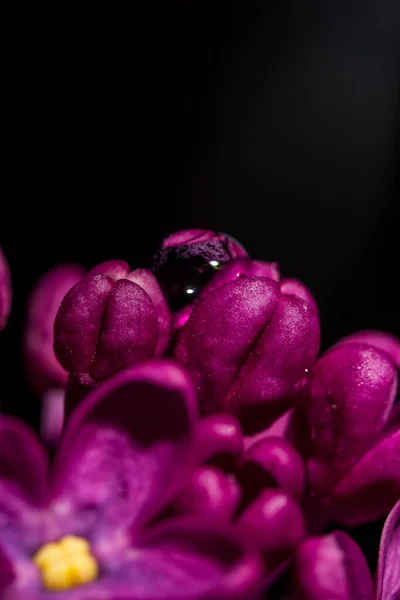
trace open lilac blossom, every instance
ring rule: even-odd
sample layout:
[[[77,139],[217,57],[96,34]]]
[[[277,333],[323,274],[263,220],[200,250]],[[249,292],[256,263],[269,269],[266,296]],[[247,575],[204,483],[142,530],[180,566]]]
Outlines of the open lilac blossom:
[[[379,552],[378,566],[376,576],[376,600],[398,600],[400,597],[400,499],[390,513],[385,523],[382,534]]]
[[[192,383],[183,371],[170,361],[155,360],[126,370],[96,387],[73,414],[63,435],[53,469],[49,472],[44,450],[31,430],[20,421],[5,416],[0,419],[0,593],[2,600],[150,600],[203,600],[258,599],[264,568],[254,544],[250,546],[232,526],[193,515],[162,521],[154,520],[187,479],[194,421],[196,417],[196,400]]]
[[[8,318],[11,308],[12,296],[12,292],[11,277],[9,268],[7,260],[0,247],[0,332],[6,326]]]
[[[316,505],[320,502],[326,515],[330,514],[338,522],[348,525],[357,525],[385,517],[400,495],[400,415],[394,404],[397,388],[396,367],[388,352],[362,341],[349,341],[334,347],[319,359],[312,371],[301,400],[294,409],[291,426],[291,435],[296,445],[306,460],[309,497],[314,505],[312,516]]]
[[[31,387],[35,394],[42,398],[42,434],[46,440],[53,442],[57,440],[61,429],[63,416],[64,389],[66,385],[68,375],[55,356],[53,344],[54,321],[62,299],[71,288],[85,277],[85,270],[78,265],[70,264],[63,264],[55,267],[45,273],[37,282],[28,299],[23,344],[26,374]]]
[[[362,551],[349,535],[339,530],[324,536],[309,538],[296,550],[293,573],[293,600],[374,600],[374,594],[372,577]],[[389,597],[383,599],[389,600]]]
[[[170,323],[170,314],[159,285],[151,272],[145,269],[130,270],[129,265],[122,261],[110,261],[99,265],[89,272],[88,276],[69,291],[62,302],[56,317],[54,332],[55,336],[54,345],[56,355],[62,365],[67,371],[76,375],[88,385],[92,385],[118,372],[123,368],[164,353],[169,341]]]
[[[263,430],[293,405],[296,396],[304,384],[308,371],[314,363],[318,352],[320,332],[318,315],[313,305],[294,292],[295,288],[289,287],[290,294],[281,289],[281,284],[270,276],[280,277],[275,268],[269,263],[261,263],[243,258],[232,262],[217,274],[201,292],[199,301],[179,334],[175,349],[175,357],[188,368],[199,390],[201,410],[203,414],[224,411],[233,413],[239,418],[246,434],[252,434]]]
[[[217,271],[226,265],[233,259],[247,254],[243,247],[235,240],[228,235],[211,231],[199,229],[191,229],[173,233],[163,240],[161,247],[153,258],[153,270],[165,294],[171,310],[176,312],[191,304],[203,287]],[[175,320],[179,323],[179,319]]]

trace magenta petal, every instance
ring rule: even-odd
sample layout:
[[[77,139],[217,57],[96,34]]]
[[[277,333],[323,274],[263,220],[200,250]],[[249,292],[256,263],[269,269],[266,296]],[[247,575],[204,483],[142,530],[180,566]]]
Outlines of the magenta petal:
[[[142,541],[141,548],[137,554],[137,559],[140,566],[136,568],[133,560],[130,567],[135,594],[135,600],[149,600],[155,598],[166,600],[239,600],[252,600],[258,598],[264,570],[258,554],[251,550],[232,529],[214,522],[210,524],[204,519],[185,518],[166,523],[150,532],[146,540]]]
[[[212,292],[221,286],[245,276],[250,277],[263,277],[271,279],[278,282],[280,277],[278,265],[274,263],[253,260],[246,257],[233,260],[214,274],[209,283],[204,286],[199,295],[199,298],[204,299]]]
[[[378,566],[376,576],[376,600],[398,600],[400,597],[400,499],[390,513],[385,523],[382,534],[379,552]]]
[[[154,304],[158,320],[158,338],[156,350],[156,355],[159,356],[163,355],[167,348],[169,341],[171,322],[171,315],[167,304],[158,282],[152,273],[146,269],[136,269],[130,273],[127,277],[129,280],[139,285],[149,296]]]
[[[281,294],[294,295],[299,297],[308,303],[318,314],[318,307],[315,299],[310,290],[301,282],[295,279],[291,278],[286,278],[281,281]]]
[[[157,316],[154,305],[147,293],[138,285],[126,279],[121,279],[116,282],[109,293],[104,312],[96,353],[89,370],[90,375],[96,380],[100,380],[116,373],[123,368],[141,361],[151,358],[154,354],[157,342],[158,328]]]
[[[196,470],[193,474],[189,484],[179,494],[173,503],[174,507],[179,513],[204,515],[208,517],[220,521],[230,521],[238,509],[241,495],[239,487],[235,480],[217,469],[210,467],[204,467]]]
[[[304,493],[305,481],[305,467],[302,458],[292,445],[285,439],[277,437],[267,437],[251,446],[245,453],[241,459],[237,469],[237,476],[242,487],[246,503],[254,499],[264,487],[278,487],[299,501]]]
[[[279,564],[285,560],[292,554],[296,547],[305,538],[305,524],[300,506],[289,496],[280,490],[268,489],[263,492],[255,501],[251,503],[241,515],[238,522],[238,529],[255,544],[262,552],[269,572],[274,571]]]
[[[308,460],[309,479],[313,488],[320,491],[329,491],[349,470],[378,439],[384,427],[394,401],[397,383],[396,372],[392,361],[381,351],[365,344],[349,343],[334,348],[319,359],[312,372],[309,388],[305,396],[303,405],[296,408],[293,414],[293,427],[299,429],[298,442]]]
[[[368,344],[385,352],[392,358],[398,369],[400,369],[400,340],[391,334],[379,331],[370,330],[366,331],[362,331],[354,333],[340,340],[336,345],[340,345],[348,343],[361,342]]]
[[[226,397],[238,371],[251,350],[255,341],[272,316],[279,300],[279,287],[276,282],[265,278],[239,278],[238,280],[227,284],[214,291],[197,306],[179,336],[175,353],[178,360],[188,366],[200,394],[201,410],[206,413],[226,409]]]
[[[357,544],[344,532],[338,531],[322,537],[310,538],[299,547],[296,553],[294,575],[295,592],[294,596],[295,600],[374,600],[372,579],[365,558]]]
[[[64,298],[57,314],[54,326],[54,347],[57,358],[66,370],[74,373],[79,372],[87,373],[94,357],[105,308],[109,294],[114,284],[110,277],[103,275],[91,275],[73,287]]]
[[[195,458],[197,465],[206,462],[211,462],[217,465],[224,470],[231,470],[234,466],[238,457],[243,453],[243,439],[240,425],[234,417],[226,413],[218,414],[210,415],[199,420],[196,425],[194,437],[195,453]]]
[[[111,278],[115,282],[122,278],[126,278],[130,271],[129,263],[121,260],[110,260],[99,264],[94,267],[89,273],[89,275],[105,275]]]
[[[48,464],[46,454],[34,432],[23,422],[12,417],[0,416],[0,478],[16,486],[29,501],[39,504],[45,499],[47,491]]]
[[[47,458],[43,448],[33,431],[21,421],[10,417],[0,416],[0,539],[2,545],[15,544],[21,548],[32,549],[39,538],[41,522],[40,517],[40,510],[47,497]]]
[[[37,282],[30,295],[27,306],[26,323],[24,334],[24,350],[27,375],[34,390],[38,395],[42,394],[50,387],[64,387],[67,380],[67,374],[60,364],[55,355],[53,346],[54,330],[54,323],[57,312],[64,297],[71,288],[84,278],[86,272],[79,265],[67,264],[61,264],[46,272]]]
[[[11,309],[12,295],[12,291],[11,276],[9,268],[8,263],[4,254],[0,247],[0,331],[6,326],[9,314]]]
[[[237,403],[240,407],[241,420],[247,430],[259,431],[269,425],[279,416],[291,407],[297,386],[301,384],[307,370],[313,366],[318,352],[320,339],[319,320],[314,310],[300,298],[292,295],[282,295],[277,308],[270,322],[257,340],[230,390],[228,404]]]
[[[208,241],[214,238],[216,234],[212,231],[200,229],[187,229],[189,230],[184,230],[173,233],[163,239],[162,247],[165,248],[178,246],[183,245],[197,244],[199,243]]]
[[[105,527],[122,526],[127,527],[141,519],[147,520],[155,515],[163,507],[182,484],[182,472],[185,461],[189,461],[188,451],[193,420],[196,409],[195,395],[191,381],[182,369],[170,361],[153,360],[122,372],[94,389],[72,415],[62,440],[58,461],[56,493],[74,505],[74,510],[84,518],[88,506]]]
[[[389,432],[357,462],[335,489],[333,497],[335,520],[343,524],[352,526],[379,519],[386,516],[400,495],[400,428]]]

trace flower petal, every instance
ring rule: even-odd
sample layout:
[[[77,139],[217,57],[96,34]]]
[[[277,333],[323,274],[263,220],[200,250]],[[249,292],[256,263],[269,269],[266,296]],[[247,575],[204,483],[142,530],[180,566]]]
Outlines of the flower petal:
[[[95,266],[89,273],[89,275],[105,275],[111,278],[115,282],[122,278],[126,278],[130,271],[129,265],[126,261],[115,259],[117,260],[112,260],[106,261]]]
[[[174,508],[180,513],[189,514],[207,515],[207,517],[217,519],[220,521],[230,521],[238,509],[241,495],[240,488],[233,477],[229,477],[225,474],[217,469],[210,467],[204,467],[196,470],[192,476],[189,485],[183,489],[173,503]]]
[[[301,384],[306,372],[313,366],[319,349],[320,333],[318,315],[310,305],[297,296],[283,294],[271,320],[256,342],[229,391],[228,404],[236,403],[240,408],[240,419],[247,431],[259,431],[269,425],[279,416],[291,407],[297,387]]]
[[[30,548],[34,546],[39,536],[41,527],[40,512],[41,505],[45,502],[47,493],[47,459],[43,448],[40,444],[33,431],[21,421],[10,417],[1,416],[0,421],[0,539],[3,544],[15,544],[23,548]]]
[[[112,279],[105,275],[89,275],[88,277],[74,286],[67,294],[61,304],[54,323],[54,347],[57,358],[66,370],[74,373],[78,372],[87,373],[95,354],[99,333],[108,296],[114,284]]]
[[[379,552],[378,566],[376,576],[376,600],[397,600],[400,596],[400,499],[390,513],[385,523],[382,534]]]
[[[168,346],[170,333],[171,319],[171,315],[167,304],[158,282],[152,273],[146,269],[137,269],[129,273],[127,277],[129,280],[139,285],[149,296],[154,304],[158,320],[158,337],[156,351],[156,355],[159,356],[163,355]]]
[[[274,263],[253,260],[247,257],[244,257],[233,260],[214,274],[210,281],[204,286],[199,295],[199,298],[204,299],[212,292],[221,286],[245,276],[250,277],[264,277],[278,282],[280,277],[278,265]]]
[[[261,495],[246,508],[244,512],[240,515],[237,527],[244,537],[246,537],[262,551],[268,574],[274,572],[277,567],[291,555],[306,535],[304,520],[300,506],[289,496],[280,490],[269,489],[263,491]]]
[[[295,591],[294,599],[305,600],[374,600],[372,579],[365,558],[357,544],[344,532],[338,531],[322,537],[308,538],[296,551],[294,574]]]
[[[398,369],[400,369],[400,339],[399,339],[391,334],[379,331],[371,330],[361,331],[352,334],[340,340],[336,345],[339,345],[356,342],[362,342],[368,344],[385,352],[392,358]]]
[[[150,358],[154,355],[157,342],[158,324],[155,306],[146,292],[138,285],[126,279],[120,279],[115,283],[108,296],[103,315],[101,328],[94,359],[89,369],[89,373],[96,381],[113,375],[125,367]]]
[[[177,343],[175,355],[179,361],[188,366],[200,394],[201,409],[205,413],[214,412],[224,408],[225,399],[239,369],[251,350],[255,341],[274,313],[279,300],[279,284],[267,278],[239,278],[239,279],[218,288],[203,300],[195,309],[181,332]]]
[[[236,475],[242,487],[245,504],[254,500],[265,487],[278,487],[299,501],[304,493],[305,483],[305,467],[302,458],[292,445],[285,438],[273,437],[267,437],[251,446],[242,457],[236,471]]]
[[[45,451],[39,440],[29,426],[16,418],[5,416],[0,416],[0,479],[7,481],[18,487],[25,496],[34,504],[39,504],[45,500],[47,491],[48,463]]]
[[[315,299],[310,290],[301,282],[293,278],[286,278],[281,281],[281,293],[290,295],[294,295],[299,297],[305,301],[314,308],[314,309],[318,314],[318,307]]]
[[[183,462],[189,461],[188,450],[193,419],[196,411],[195,395],[192,384],[185,372],[171,361],[154,360],[123,372],[94,389],[72,415],[63,438],[57,464],[56,501],[70,507],[68,518],[75,512],[81,520],[75,525],[78,529],[92,518],[102,522],[105,527],[129,526],[134,522],[138,528],[138,520],[148,520],[162,508],[181,484]]]
[[[225,471],[231,471],[234,467],[238,457],[243,453],[243,439],[240,424],[233,416],[226,413],[210,415],[199,420],[196,425],[194,437],[195,453],[195,460],[198,465],[206,462],[217,466]]]
[[[390,432],[384,437],[368,452],[357,462],[336,488],[333,496],[335,520],[340,523],[351,526],[373,521],[386,516],[400,495],[400,428]]]
[[[315,491],[329,493],[332,488],[379,438],[392,408],[397,386],[397,380],[395,368],[391,360],[381,351],[368,345],[360,343],[349,343],[332,349],[319,359],[312,371],[308,389],[304,391],[304,397],[294,410],[292,421],[295,445],[308,460],[308,475],[311,486]]]
[[[276,419],[271,426],[256,434],[251,436],[245,436],[244,441],[244,445],[246,451],[249,448],[254,444],[259,441],[268,437],[281,437],[285,438],[288,430],[293,410],[291,409]]]
[[[151,531],[131,560],[128,571],[135,594],[135,600],[151,600],[155,598],[165,600],[248,600],[258,597],[264,570],[258,554],[250,549],[232,529],[215,523],[209,524],[206,520],[188,518],[166,523]]]

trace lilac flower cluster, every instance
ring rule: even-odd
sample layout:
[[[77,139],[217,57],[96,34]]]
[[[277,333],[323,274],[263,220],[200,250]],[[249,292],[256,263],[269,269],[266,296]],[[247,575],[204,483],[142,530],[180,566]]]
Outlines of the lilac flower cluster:
[[[87,272],[78,265],[60,265],[43,275],[32,291],[27,304],[23,344],[26,376],[42,404],[41,440],[23,420],[0,414],[0,600],[255,600],[278,597],[294,600],[400,600],[400,408],[397,385],[400,366],[400,340],[386,333],[366,331],[347,336],[319,357],[320,325],[318,306],[309,289],[297,280],[282,278],[277,264],[253,260],[239,243],[226,235],[204,230],[188,230],[169,235],[157,251],[151,269],[132,269],[125,261],[111,260]],[[353,527],[379,521],[384,521],[375,574],[352,535]],[[11,277],[5,256],[0,251],[0,329],[6,326],[11,307]],[[278,585],[286,591],[274,597]]]

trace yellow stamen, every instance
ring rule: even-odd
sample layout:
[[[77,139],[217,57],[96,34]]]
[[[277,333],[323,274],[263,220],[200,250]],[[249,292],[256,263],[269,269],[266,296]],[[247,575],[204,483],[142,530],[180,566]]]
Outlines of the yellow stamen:
[[[34,556],[33,560],[40,570],[43,584],[48,590],[59,591],[72,588],[93,581],[97,578],[99,571],[98,563],[91,553],[90,544],[83,538],[72,536],[66,536],[58,542],[45,544]]]

